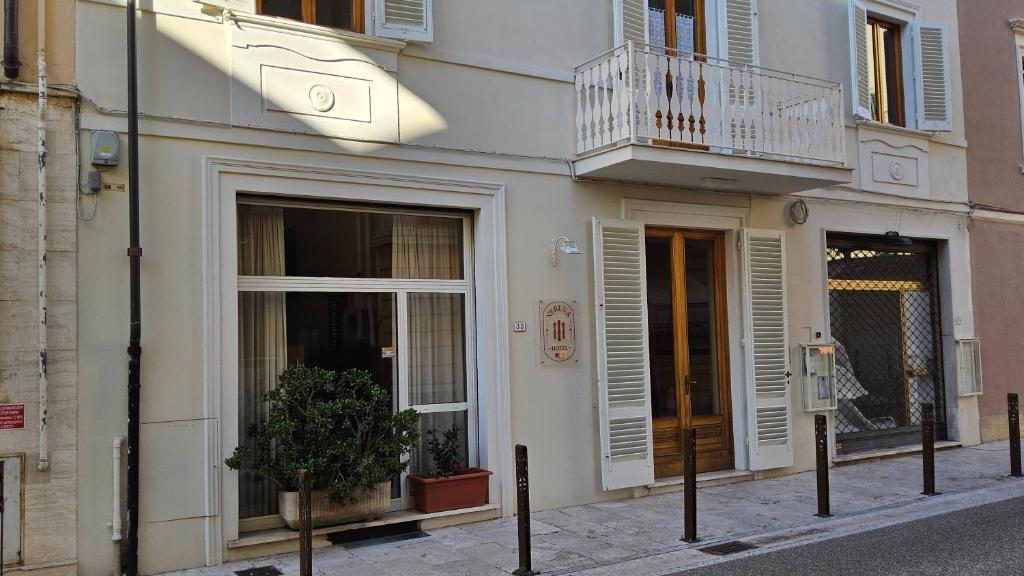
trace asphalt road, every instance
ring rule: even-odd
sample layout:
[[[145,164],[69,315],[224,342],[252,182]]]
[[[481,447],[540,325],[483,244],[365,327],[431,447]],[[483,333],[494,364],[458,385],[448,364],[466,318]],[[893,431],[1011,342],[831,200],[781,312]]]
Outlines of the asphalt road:
[[[950,575],[1019,576],[1024,574],[1024,497],[844,537],[721,563],[707,567],[681,572],[676,576],[792,576],[815,575],[859,576]]]

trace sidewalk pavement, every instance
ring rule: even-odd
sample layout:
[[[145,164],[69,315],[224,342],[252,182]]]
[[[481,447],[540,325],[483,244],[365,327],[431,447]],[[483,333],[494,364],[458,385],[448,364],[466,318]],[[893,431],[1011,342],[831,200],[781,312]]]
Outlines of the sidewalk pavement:
[[[697,499],[699,544],[682,544],[682,492],[532,513],[533,570],[547,574],[590,576],[667,574],[712,563],[892,525],[937,514],[1024,496],[1024,479],[1009,478],[1008,443],[1000,442],[936,453],[936,486],[940,496],[922,497],[920,455],[915,455],[844,465],[830,470],[832,519],[816,518],[815,473],[811,472],[699,489]],[[314,572],[321,575],[368,576],[504,576],[518,568],[516,519],[505,518],[427,531],[427,537],[346,549],[340,545],[314,551]],[[297,554],[269,557],[174,573],[178,576],[233,576],[234,571],[273,564],[287,576],[298,575]],[[702,553],[698,548],[726,540],[739,539],[758,545],[758,550],[722,558]]]

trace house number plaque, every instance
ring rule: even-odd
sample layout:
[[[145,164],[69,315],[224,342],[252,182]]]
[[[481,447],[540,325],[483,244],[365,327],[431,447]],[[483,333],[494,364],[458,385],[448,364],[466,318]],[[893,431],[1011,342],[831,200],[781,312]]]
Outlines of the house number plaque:
[[[542,349],[541,364],[548,365],[557,365],[574,364],[578,362],[576,355],[576,301],[555,300],[557,301],[540,301],[540,322],[542,327],[541,340]]]

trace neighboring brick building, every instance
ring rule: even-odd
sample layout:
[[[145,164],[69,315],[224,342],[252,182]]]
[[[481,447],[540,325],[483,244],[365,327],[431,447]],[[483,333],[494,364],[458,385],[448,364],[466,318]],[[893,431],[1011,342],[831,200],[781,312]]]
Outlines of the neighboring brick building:
[[[0,408],[8,418],[0,418],[0,456],[5,464],[4,564],[47,575],[75,574],[77,570],[77,320],[77,236],[76,217],[77,161],[76,128],[77,98],[74,86],[74,2],[50,0],[46,3],[46,67],[49,84],[46,120],[45,155],[41,155],[37,127],[39,109],[37,26],[38,2],[20,2],[18,55],[0,81]],[[41,349],[38,336],[40,299],[38,233],[40,156],[45,157],[46,211],[46,345]],[[40,365],[46,365],[45,393],[48,407],[44,414],[46,447],[40,451]],[[19,424],[17,414],[23,405],[23,429],[2,429]]]
[[[973,204],[971,238],[976,331],[982,341],[985,394],[979,397],[982,439],[988,441],[1007,437],[1007,392],[1024,392],[1024,379],[1015,361],[1024,349],[1024,333],[1019,329],[1024,323],[1024,260],[1018,255],[1024,242],[1024,127],[1024,0],[959,0],[960,40],[963,61],[971,64],[962,68],[966,136],[969,143],[967,162],[969,197]]]

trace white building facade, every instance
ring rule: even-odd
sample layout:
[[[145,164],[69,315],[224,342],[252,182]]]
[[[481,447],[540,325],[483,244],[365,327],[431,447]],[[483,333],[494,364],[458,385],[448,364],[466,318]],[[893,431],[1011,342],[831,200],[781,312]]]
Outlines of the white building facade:
[[[680,489],[682,430],[697,430],[698,472],[716,477],[755,478],[810,469],[814,458],[813,408],[829,416],[833,455],[912,443],[920,435],[921,403],[934,404],[940,439],[978,443],[978,402],[962,384],[956,342],[973,336],[965,159],[955,1],[572,0],[505,3],[461,0],[276,1],[270,0],[155,0],[142,3],[139,23],[143,334],[140,560],[146,574],[292,549],[294,537],[279,529],[273,495],[223,464],[248,424],[262,415],[258,397],[288,363],[367,369],[392,390],[397,407],[419,410],[423,429],[460,426],[467,461],[492,471],[488,505],[440,517],[413,513],[405,481],[394,482],[391,517],[432,526],[514,514],[514,443],[529,446],[533,505],[542,509]],[[105,170],[96,216],[78,227],[79,559],[81,574],[110,574],[115,556],[106,526],[112,515],[110,440],[125,432],[127,307],[125,243],[127,231],[126,165]],[[126,132],[124,5],[116,0],[79,0],[77,53],[84,155],[94,130]],[[809,372],[804,357],[823,352],[835,371]]]

